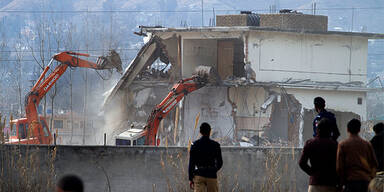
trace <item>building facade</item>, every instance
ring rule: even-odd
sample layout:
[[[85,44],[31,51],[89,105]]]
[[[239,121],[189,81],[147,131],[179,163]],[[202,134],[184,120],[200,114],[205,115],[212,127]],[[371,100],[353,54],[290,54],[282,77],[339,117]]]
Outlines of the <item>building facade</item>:
[[[323,16],[306,15],[295,13],[284,14],[217,16],[217,23],[222,26],[198,28],[169,28],[159,27],[141,28],[141,33],[146,35],[145,39],[157,38],[161,42],[162,54],[167,56],[169,64],[158,61],[145,52],[151,49],[149,41],[128,68],[120,81],[113,89],[107,100],[106,120],[111,137],[129,128],[129,125],[140,127],[144,125],[151,109],[165,97],[173,83],[180,79],[192,76],[195,68],[200,65],[211,66],[217,71],[223,82],[221,85],[203,87],[185,97],[171,114],[162,122],[159,133],[162,143],[184,146],[198,137],[198,131],[194,128],[202,122],[209,122],[213,128],[213,137],[225,145],[282,145],[301,146],[305,140],[312,137],[312,121],[316,114],[313,108],[313,99],[319,95],[326,100],[326,108],[335,113],[342,138],[346,137],[346,124],[352,117],[366,121],[367,65],[368,39],[382,39],[383,34],[326,31],[327,18]],[[252,18],[259,22],[240,22]],[[235,26],[234,21],[245,26]]]

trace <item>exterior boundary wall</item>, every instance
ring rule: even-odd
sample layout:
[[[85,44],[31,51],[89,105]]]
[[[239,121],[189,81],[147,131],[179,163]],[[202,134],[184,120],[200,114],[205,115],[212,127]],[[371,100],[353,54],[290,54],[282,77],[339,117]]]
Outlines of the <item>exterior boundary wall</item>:
[[[54,170],[54,176],[49,176],[53,183],[65,174],[75,174],[81,177],[85,183],[86,191],[189,191],[187,171],[188,155],[186,147],[127,147],[105,146],[56,146],[30,145],[0,145],[0,162],[4,169],[2,178],[8,178],[11,173],[14,177],[19,168],[15,167],[10,168],[4,167],[12,160],[16,163],[19,156],[27,161],[30,157],[37,165],[30,162],[32,167],[27,168],[27,172],[38,167],[35,179],[44,178],[44,174]],[[301,148],[222,147],[224,166],[219,172],[220,191],[307,191],[308,177],[300,170],[297,162],[301,152]],[[17,178],[12,180],[17,183]]]

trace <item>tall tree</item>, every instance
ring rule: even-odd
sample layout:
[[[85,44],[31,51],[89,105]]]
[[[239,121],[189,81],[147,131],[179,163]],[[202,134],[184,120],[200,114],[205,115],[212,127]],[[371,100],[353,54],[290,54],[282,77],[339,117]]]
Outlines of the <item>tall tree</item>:
[[[19,32],[18,38],[17,40],[14,48],[15,52],[15,60],[16,74],[13,74],[17,77],[15,78],[16,82],[18,99],[18,114],[16,114],[20,117],[23,116],[24,112],[23,107],[24,106],[23,99],[24,98],[23,95],[23,67],[22,62],[23,64],[23,59],[25,55],[26,48],[23,42],[21,34]]]

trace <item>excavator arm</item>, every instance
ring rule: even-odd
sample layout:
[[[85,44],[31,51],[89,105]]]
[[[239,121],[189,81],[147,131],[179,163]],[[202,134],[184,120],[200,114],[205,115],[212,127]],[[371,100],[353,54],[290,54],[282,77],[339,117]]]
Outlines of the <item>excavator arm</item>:
[[[32,89],[31,92],[39,96],[40,101],[56,82],[65,72],[68,66],[72,67],[89,68],[97,70],[111,69],[115,68],[120,74],[122,71],[121,62],[120,58],[116,52],[112,50],[110,56],[104,57],[99,57],[96,63],[89,61],[74,56],[82,56],[89,57],[89,54],[72,52],[62,52],[55,55],[53,57],[42,73]],[[50,69],[51,65],[54,60],[61,62],[50,75],[42,82],[42,81],[46,74]]]
[[[76,67],[89,68],[98,70],[111,69],[116,68],[117,71],[121,73],[122,70],[120,57],[113,49],[107,57],[99,57],[96,63],[82,59],[75,56],[83,56],[87,57],[91,56],[88,54],[72,52],[62,52],[55,55],[50,61],[29,93],[26,97],[26,116],[31,129],[32,129],[34,136],[38,138],[40,144],[51,144],[51,137],[49,136],[44,137],[43,135],[47,135],[47,132],[42,129],[42,123],[39,119],[37,108],[41,100],[64,73],[67,70],[68,66],[72,67]],[[47,78],[44,79],[45,76],[50,69],[51,65],[54,60],[59,61],[60,63]]]
[[[62,52],[57,54],[52,58],[69,66],[73,67],[77,67],[90,68],[98,70],[112,69],[116,68],[117,72],[122,73],[122,63],[120,57],[116,51],[112,50],[111,50],[108,55],[109,56],[102,56],[98,57],[96,63],[89,61],[74,56],[83,56],[87,57],[91,56],[89,54],[72,52]]]
[[[215,78],[214,80],[216,84],[219,80],[217,75],[210,67],[204,66],[200,66],[195,70],[195,75],[190,78],[183,79],[173,86],[171,90],[162,102],[155,107],[152,111],[147,121],[147,123],[144,129],[145,141],[145,145],[160,145],[156,141],[156,136],[158,129],[160,123],[162,119],[166,117],[169,112],[175,107],[180,100],[188,94],[194,91],[199,89],[207,84],[212,82],[211,74],[213,73]]]

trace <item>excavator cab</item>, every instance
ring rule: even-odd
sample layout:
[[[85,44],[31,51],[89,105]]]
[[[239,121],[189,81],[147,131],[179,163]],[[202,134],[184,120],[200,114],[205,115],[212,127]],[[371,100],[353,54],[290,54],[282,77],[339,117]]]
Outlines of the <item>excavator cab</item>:
[[[29,126],[27,119],[28,118],[19,118],[21,119],[16,119],[11,121],[11,126],[10,131],[11,131],[8,143],[11,144],[16,144],[14,143],[21,144],[39,144],[39,142],[38,138],[33,135],[32,131]],[[52,140],[51,135],[44,117],[40,117],[40,121],[43,129],[43,134],[42,138],[45,140],[51,141]]]
[[[118,145],[128,146],[145,145],[145,137],[144,130],[142,129],[132,128],[116,136],[115,144]]]

